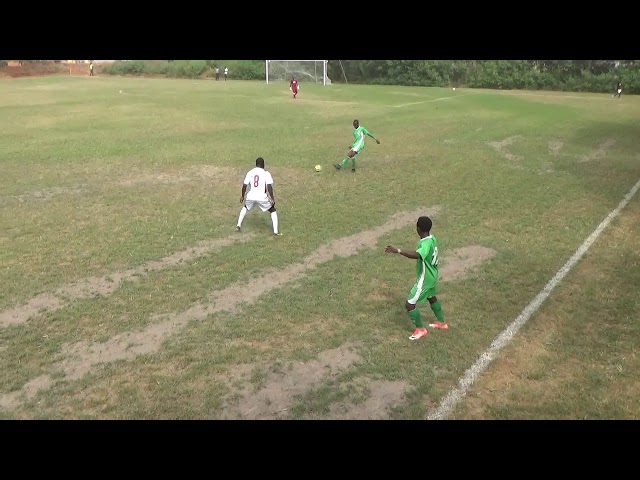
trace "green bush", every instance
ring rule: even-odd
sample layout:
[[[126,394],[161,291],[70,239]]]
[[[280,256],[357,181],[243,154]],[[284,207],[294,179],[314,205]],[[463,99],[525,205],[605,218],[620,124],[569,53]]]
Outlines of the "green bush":
[[[229,68],[230,78],[244,80],[259,80],[264,79],[264,61],[258,61],[243,60],[229,61],[203,60],[178,60],[174,61],[162,60],[134,60],[132,61],[118,61],[103,68],[102,73],[109,75],[163,75],[176,78],[198,78],[205,74],[213,75],[212,71],[217,64],[222,72],[225,67]]]

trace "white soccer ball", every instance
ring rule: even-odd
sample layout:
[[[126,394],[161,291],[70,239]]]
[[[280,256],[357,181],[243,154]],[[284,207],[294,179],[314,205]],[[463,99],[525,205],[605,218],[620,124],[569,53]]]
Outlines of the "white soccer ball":
[[[456,89],[454,86],[453,88],[454,92]]]
[[[320,172],[322,169],[321,165],[316,165],[315,167],[315,171],[318,172]]]

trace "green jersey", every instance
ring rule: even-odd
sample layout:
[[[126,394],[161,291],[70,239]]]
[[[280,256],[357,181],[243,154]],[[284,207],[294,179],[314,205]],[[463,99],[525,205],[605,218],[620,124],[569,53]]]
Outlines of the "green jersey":
[[[439,263],[437,240],[432,234],[419,241],[417,251],[421,258],[417,260],[417,284],[425,287],[434,285],[437,281],[438,275],[438,261]]]
[[[355,140],[352,147],[355,151],[361,150],[364,146],[365,139],[366,135],[371,135],[375,140],[375,138],[364,126],[360,126],[354,130],[353,135],[354,133]]]

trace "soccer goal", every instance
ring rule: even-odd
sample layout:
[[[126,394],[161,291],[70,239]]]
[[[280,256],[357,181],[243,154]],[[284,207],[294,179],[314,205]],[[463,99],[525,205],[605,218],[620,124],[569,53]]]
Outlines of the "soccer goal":
[[[293,76],[300,82],[313,82],[324,85],[331,85],[331,82],[327,75],[327,66],[328,60],[266,60],[265,71],[267,84],[274,82],[282,81],[289,82]]]

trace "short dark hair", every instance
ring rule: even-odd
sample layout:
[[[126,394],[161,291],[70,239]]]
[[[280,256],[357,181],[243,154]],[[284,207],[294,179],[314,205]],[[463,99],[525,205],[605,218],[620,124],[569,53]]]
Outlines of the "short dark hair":
[[[256,166],[262,168],[264,168],[265,163],[263,158],[262,157],[258,157],[256,160]]]
[[[422,232],[430,232],[430,231],[432,227],[432,221],[429,217],[425,216],[420,216],[417,222],[417,228]]]
[[[355,119],[354,118],[353,123],[358,123],[359,125],[359,120],[357,119]]]

